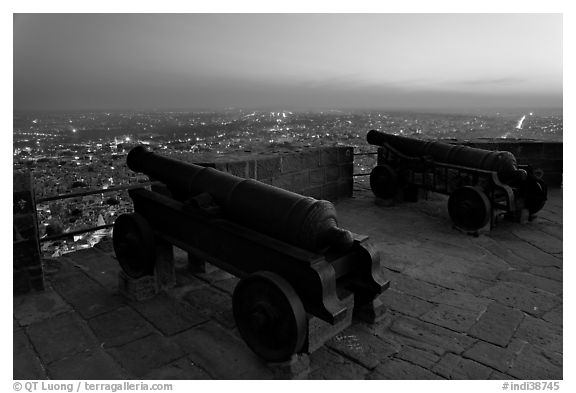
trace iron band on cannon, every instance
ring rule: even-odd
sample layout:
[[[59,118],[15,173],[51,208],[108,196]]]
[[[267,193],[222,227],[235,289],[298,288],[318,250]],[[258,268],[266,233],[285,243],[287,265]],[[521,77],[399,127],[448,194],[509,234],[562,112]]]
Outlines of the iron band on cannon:
[[[380,147],[379,162],[370,175],[370,186],[376,196],[384,199],[393,198],[403,194],[410,194],[412,200],[417,199],[417,190],[422,189],[449,195],[448,210],[450,217],[457,228],[467,232],[476,232],[488,224],[493,228],[496,215],[502,213],[518,221],[524,216],[531,220],[544,205],[547,198],[547,185],[535,176],[532,168],[528,165],[518,165],[515,157],[512,153],[504,151],[492,151],[434,141],[424,141],[370,130],[367,135],[367,142]]]
[[[236,324],[242,337],[253,351],[268,361],[288,360],[295,353],[312,352],[330,338],[315,331],[321,325],[333,335],[350,324],[352,312],[360,318],[373,321],[383,310],[378,297],[390,284],[380,276],[379,255],[366,236],[357,235],[338,227],[335,207],[329,202],[303,196],[250,179],[244,179],[210,168],[186,163],[158,155],[139,146],[131,150],[127,159],[128,167],[164,184],[166,189],[134,189],[129,192],[134,205],[134,213],[121,215],[115,222],[113,241],[115,253],[125,274],[134,279],[153,275],[158,264],[157,244],[166,244],[186,250],[190,257],[204,260],[240,278],[232,297],[232,308]]]

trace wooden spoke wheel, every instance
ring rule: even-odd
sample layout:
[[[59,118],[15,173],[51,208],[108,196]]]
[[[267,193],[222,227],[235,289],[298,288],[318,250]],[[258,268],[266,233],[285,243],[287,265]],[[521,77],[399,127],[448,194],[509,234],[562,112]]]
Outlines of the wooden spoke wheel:
[[[466,231],[475,231],[483,227],[489,222],[491,215],[491,204],[486,195],[481,189],[470,186],[466,186],[455,190],[450,196],[448,202],[448,209],[450,217],[457,227]]]
[[[370,185],[375,196],[386,199],[391,198],[398,193],[399,187],[398,177],[395,170],[394,170],[388,165],[378,165],[370,172]]]
[[[301,350],[305,342],[308,328],[307,317],[304,307],[298,295],[287,281],[275,273],[262,271],[253,274],[241,280],[236,287],[233,294],[233,313],[237,326],[242,337],[249,347],[258,355],[266,360],[275,362],[288,360],[291,356]]]
[[[543,181],[539,179],[531,178],[526,181],[526,185],[524,190],[525,196],[525,201],[526,207],[530,214],[534,214],[539,211],[543,208],[546,202],[547,198],[547,186]]]
[[[115,253],[120,265],[126,274],[133,278],[139,278],[148,275],[152,275],[154,271],[155,257],[154,237],[153,232],[148,223],[140,214],[136,213],[121,214],[115,221],[113,229],[113,244]]]

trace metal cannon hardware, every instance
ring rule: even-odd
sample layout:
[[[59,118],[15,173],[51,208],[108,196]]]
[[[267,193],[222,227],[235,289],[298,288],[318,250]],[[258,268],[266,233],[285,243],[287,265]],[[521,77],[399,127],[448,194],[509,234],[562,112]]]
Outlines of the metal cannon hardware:
[[[379,296],[390,284],[380,276],[379,254],[366,238],[338,227],[335,208],[331,203],[303,196],[250,179],[244,179],[210,168],[186,163],[159,155],[138,146],[131,150],[127,158],[128,167],[137,172],[142,172],[165,185],[148,190],[136,189],[129,192],[134,204],[134,213],[121,215],[115,222],[113,236],[114,249],[124,273],[133,279],[154,275],[159,259],[171,254],[173,245],[188,252],[189,261],[206,261],[240,278],[232,297],[232,310],[240,334],[253,351],[268,361],[285,361],[295,353],[311,352],[351,323],[352,314],[372,322],[384,311]]]
[[[434,141],[425,141],[383,133],[372,129],[367,135],[368,142],[381,148],[378,165],[370,173],[370,183],[372,191],[377,197],[385,199],[400,197],[409,200],[417,200],[418,188],[448,195],[448,212],[455,226],[463,231],[475,233],[488,224],[493,228],[497,215],[502,214],[519,222],[524,217],[532,219],[538,211],[542,209],[547,199],[547,185],[535,176],[532,167],[528,165],[518,165],[515,157],[512,153],[503,151],[492,151]]]

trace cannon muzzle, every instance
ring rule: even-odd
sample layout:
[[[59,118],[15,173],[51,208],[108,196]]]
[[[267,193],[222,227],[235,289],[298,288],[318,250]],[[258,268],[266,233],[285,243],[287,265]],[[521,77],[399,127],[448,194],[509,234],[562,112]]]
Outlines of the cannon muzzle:
[[[130,151],[127,158],[127,165],[133,171],[143,173],[156,180],[163,182],[171,193],[174,199],[184,202],[200,194],[208,193],[223,211],[226,217],[240,224],[293,245],[312,251],[320,251],[329,248],[337,250],[347,250],[353,243],[352,233],[338,227],[336,211],[332,203],[304,196],[251,179],[245,179],[207,167],[186,163],[150,152],[144,146],[137,146]]]
[[[504,151],[492,151],[474,148],[461,145],[453,145],[446,143],[435,141],[426,141],[383,133],[375,130],[370,130],[367,135],[367,139],[368,143],[379,146],[388,145],[405,155],[413,157],[429,157],[438,162],[448,164],[498,172],[499,177],[503,182],[518,181],[522,181],[526,179],[527,175],[526,171],[518,168],[515,156],[512,153]]]

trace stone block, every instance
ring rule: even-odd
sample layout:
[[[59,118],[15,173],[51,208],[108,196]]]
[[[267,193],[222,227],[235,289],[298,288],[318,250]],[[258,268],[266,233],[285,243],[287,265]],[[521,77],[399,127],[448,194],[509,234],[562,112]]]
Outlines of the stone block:
[[[112,355],[120,364],[125,369],[134,377],[141,378],[148,374],[153,370],[166,365],[184,356],[184,351],[173,341],[158,334],[152,334],[145,337],[111,349],[109,350]]]
[[[118,309],[95,317],[89,320],[88,323],[96,336],[101,343],[101,347],[106,348],[122,345],[148,335],[154,332],[152,325],[136,312],[128,307],[122,307]]]
[[[136,279],[128,276],[121,270],[118,274],[118,291],[129,300],[138,301],[143,301],[152,298],[156,296],[157,290],[156,281],[154,276],[146,276]]]
[[[404,360],[410,363],[418,365],[427,369],[430,369],[433,365],[439,361],[440,357],[435,353],[408,346],[404,346],[401,350],[396,356],[399,359]]]
[[[21,326],[26,326],[55,316],[62,313],[72,311],[72,309],[54,290],[46,290],[48,291],[39,292],[22,296],[15,296],[13,299],[13,313],[15,318]]]
[[[473,360],[479,363],[486,365],[503,373],[507,372],[507,371],[513,363],[517,354],[512,348],[504,348],[482,341],[478,341],[473,347],[464,352],[462,356]]]
[[[318,169],[313,169],[309,171],[309,175],[310,183],[311,186],[315,186],[324,184],[325,180],[325,168],[316,168]]]
[[[322,190],[322,186],[317,186],[319,187],[310,187],[302,191],[302,195],[309,196],[316,199],[322,199],[323,195]]]
[[[339,162],[339,156],[338,158],[339,153],[337,148],[329,147],[325,147],[327,148],[322,148],[320,151],[320,165],[323,166],[337,166]]]
[[[528,344],[523,349],[514,362],[508,373],[516,378],[524,380],[563,380],[563,362],[562,355],[557,353],[545,350],[534,345]]]
[[[509,270],[501,273],[498,277],[499,280],[506,282],[511,282],[520,284],[525,286],[528,288],[537,288],[550,293],[558,295],[561,295],[563,291],[563,286],[561,282],[534,275],[529,273],[516,270]]]
[[[125,379],[127,377],[120,367],[106,352],[101,349],[97,349],[89,351],[82,352],[54,362],[47,367],[51,378],[61,380],[75,379],[80,380],[112,380]]]
[[[352,163],[354,160],[354,151],[353,147],[337,147],[338,153],[338,162],[342,164],[343,163]]]
[[[399,292],[393,289],[389,289],[382,294],[382,300],[386,306],[401,313],[412,316],[418,317],[428,312],[434,308],[434,304],[425,301],[407,294]]]
[[[554,309],[548,312],[542,316],[542,319],[553,324],[557,326],[563,326],[563,309],[562,304]]]
[[[276,187],[281,188],[285,190],[293,191],[294,189],[294,179],[296,175],[293,173],[289,174],[287,174],[272,178],[272,185]]]
[[[357,325],[352,325],[328,341],[327,346],[339,353],[369,369],[373,369],[388,358],[397,353],[397,347],[380,339]]]
[[[422,320],[460,332],[466,332],[476,323],[476,319],[479,313],[477,312],[442,304],[429,311],[420,317]]]
[[[214,322],[210,321],[176,335],[175,340],[193,362],[204,370],[208,370],[212,378],[219,379],[269,379],[273,377],[272,373],[260,359],[237,337],[233,335]]]
[[[322,186],[322,199],[324,199],[330,201],[334,201],[338,199],[338,184],[337,182],[333,182],[331,183],[327,183]]]
[[[424,368],[399,359],[391,359],[375,369],[373,373],[369,375],[369,379],[398,380],[440,380],[442,378],[436,374]]]
[[[292,184],[291,189],[295,192],[299,193],[310,186],[310,178],[309,171],[300,171],[302,172],[295,173],[292,179]]]
[[[280,157],[272,157],[270,158],[259,158],[256,162],[256,179],[274,178],[274,177],[278,176],[281,171]]]
[[[530,316],[526,316],[513,336],[519,339],[527,341],[531,344],[535,345],[548,351],[562,353],[563,349],[563,331],[562,326],[555,325],[549,322]]]
[[[97,248],[91,248],[89,249],[76,251],[72,254],[74,266],[80,268],[85,274],[108,290],[115,291],[118,289],[118,273],[122,270],[117,260],[107,253]]]
[[[233,328],[235,325],[235,321],[232,314],[232,302],[229,295],[210,287],[204,287],[199,289],[188,292],[183,298],[180,304],[186,310],[191,313],[199,313],[206,317],[214,320],[229,328]]]
[[[337,166],[331,165],[333,166],[329,166],[325,167],[326,179],[327,182],[331,182],[336,181],[340,178],[340,168]]]
[[[299,154],[286,154],[281,156],[281,172],[286,173],[297,172],[308,169],[303,164],[303,160]]]
[[[197,312],[191,312],[182,306],[165,296],[160,296],[133,304],[133,307],[147,320],[152,324],[166,336],[171,336],[203,323],[207,321],[207,318]]]
[[[504,306],[498,303],[491,303],[488,307],[485,313],[481,316],[476,324],[469,330],[469,334],[482,340],[501,346],[506,346],[524,317],[521,311]]]
[[[353,193],[353,191],[354,183],[352,178],[347,178],[349,179],[341,179],[337,182],[338,192],[338,197],[341,198],[347,198],[352,197]]]
[[[427,322],[408,317],[400,317],[393,321],[390,330],[402,337],[402,341],[413,347],[428,351],[432,351],[440,356],[446,352],[461,353],[476,341],[468,336]]]
[[[354,171],[354,167],[352,163],[348,163],[350,164],[343,164],[339,165],[339,170],[340,172],[339,177],[342,178],[352,178],[353,176]]]
[[[448,352],[431,370],[447,379],[486,380],[493,371],[493,370],[481,364],[469,359],[461,358],[463,357]]]
[[[226,171],[232,175],[244,178],[249,178],[249,171],[248,166],[249,166],[247,161],[234,161],[232,162],[228,162],[226,165]]]
[[[421,280],[416,279],[402,273],[398,273],[388,269],[385,270],[386,277],[389,277],[391,284],[391,288],[424,300],[429,300],[443,291],[443,289],[437,286]],[[381,258],[385,260],[385,257]]]
[[[65,313],[43,321],[32,324],[26,329],[32,343],[43,362],[48,363],[94,348],[97,344],[96,340],[86,323],[75,314],[71,313]]]
[[[369,371],[365,368],[334,352],[325,348],[321,348],[310,356],[310,373],[307,379],[316,380],[354,380],[365,379]]]
[[[495,300],[510,307],[516,308],[535,316],[540,316],[554,308],[559,303],[560,299],[553,295],[534,288],[529,288],[519,284],[508,282],[498,282],[497,284],[483,291],[481,295]]]
[[[209,374],[193,362],[188,357],[184,357],[152,371],[144,376],[143,379],[148,380],[207,380],[212,379]]]
[[[489,304],[493,302],[493,300],[473,295],[462,291],[447,290],[430,298],[431,302],[452,306],[479,313],[485,311]]]
[[[44,367],[23,330],[20,330],[13,333],[13,380],[41,380],[47,378]]]
[[[302,163],[302,168],[305,169],[312,169],[316,168],[320,166],[320,155],[322,150],[320,149],[312,149],[307,151],[303,151],[300,155],[301,155]]]

